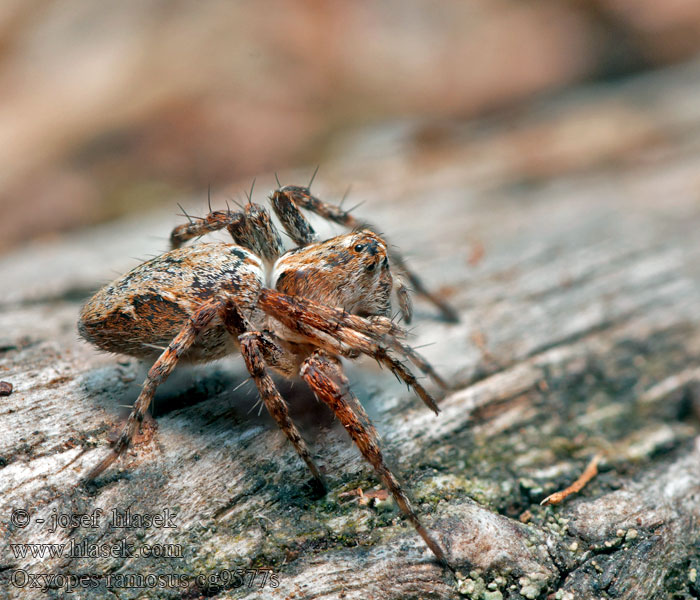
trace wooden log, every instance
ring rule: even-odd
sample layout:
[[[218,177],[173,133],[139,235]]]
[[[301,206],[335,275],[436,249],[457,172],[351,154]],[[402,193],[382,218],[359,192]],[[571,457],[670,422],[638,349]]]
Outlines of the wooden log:
[[[428,132],[410,123],[383,137],[374,130],[338,148],[316,190],[325,197],[353,181],[357,198],[369,201],[357,212],[376,223],[407,255],[429,285],[460,309],[460,324],[442,323],[428,305],[418,302],[411,345],[434,344],[421,350],[452,384],[437,418],[388,374],[365,360],[349,365],[351,383],[379,431],[386,454],[411,493],[422,519],[444,544],[456,573],[441,569],[390,501],[361,505],[344,492],[377,489],[376,479],[340,426],[300,383],[280,385],[332,488],[325,497],[314,496],[305,467],[268,415],[260,415],[251,383],[232,391],[247,378],[239,356],[204,367],[179,369],[157,394],[153,421],[146,423],[139,444],[92,487],[78,487],[78,478],[101,456],[136,396],[148,367],[126,358],[101,354],[78,339],[75,327],[79,307],[90,291],[166,245],[176,208],[38,243],[1,259],[0,378],[13,384],[12,394],[0,398],[1,595],[8,598],[59,597],[72,585],[74,598],[432,598],[535,599],[696,597],[700,592],[700,437],[700,205],[698,201],[700,156],[700,64],[690,65],[618,86],[583,90],[538,104],[505,122],[480,126],[438,125]],[[597,453],[602,454],[598,475],[577,495],[556,506],[539,506],[545,496],[572,483]],[[113,512],[160,516],[159,524],[112,528]],[[70,544],[87,550],[110,549],[106,556],[69,557]],[[200,215],[206,202],[191,199],[186,209]],[[62,522],[61,515],[87,515],[84,522]]]

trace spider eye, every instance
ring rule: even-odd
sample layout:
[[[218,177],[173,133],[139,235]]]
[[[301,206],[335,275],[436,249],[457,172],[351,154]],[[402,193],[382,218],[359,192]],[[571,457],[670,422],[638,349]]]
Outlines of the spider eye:
[[[364,248],[365,246],[362,244],[357,244],[354,248],[355,251],[357,252],[361,252]]]

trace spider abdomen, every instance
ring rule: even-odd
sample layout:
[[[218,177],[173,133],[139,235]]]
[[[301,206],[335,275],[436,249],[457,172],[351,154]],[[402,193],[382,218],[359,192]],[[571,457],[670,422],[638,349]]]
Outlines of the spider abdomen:
[[[143,263],[98,291],[82,308],[77,328],[82,337],[103,350],[143,358],[157,356],[174,338],[198,308],[210,300],[232,298],[243,311],[253,309],[259,292],[264,282],[264,273],[261,261],[248,249],[230,243],[204,243],[172,250]],[[213,360],[236,350],[236,342],[225,329],[219,318],[215,318],[199,335],[196,341],[183,357],[184,360],[195,361]]]

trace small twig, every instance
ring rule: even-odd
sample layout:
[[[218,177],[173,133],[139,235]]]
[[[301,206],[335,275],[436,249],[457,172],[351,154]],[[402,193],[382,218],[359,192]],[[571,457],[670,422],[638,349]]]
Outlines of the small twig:
[[[579,492],[598,472],[597,466],[602,458],[602,454],[596,454],[591,460],[584,470],[580,477],[564,490],[551,494],[541,501],[540,505],[559,504],[568,496]]]
[[[349,491],[343,492],[339,494],[339,497],[357,497],[357,500],[360,505],[366,505],[373,506],[378,502],[383,502],[389,499],[389,492],[383,488],[376,490],[372,490],[365,492],[359,487]]]

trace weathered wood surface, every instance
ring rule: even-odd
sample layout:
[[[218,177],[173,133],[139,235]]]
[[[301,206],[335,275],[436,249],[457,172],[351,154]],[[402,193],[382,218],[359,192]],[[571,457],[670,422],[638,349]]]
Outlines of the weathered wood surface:
[[[0,400],[1,597],[63,597],[64,589],[18,589],[16,573],[210,575],[241,567],[271,567],[280,587],[221,589],[202,583],[176,587],[75,589],[73,598],[432,598],[655,598],[700,596],[700,422],[700,65],[695,64],[612,88],[581,91],[498,121],[465,128],[438,125],[418,131],[411,123],[361,136],[336,149],[317,185],[318,194],[339,197],[345,184],[354,183],[353,197],[367,202],[357,213],[379,223],[434,289],[440,289],[461,312],[460,325],[442,324],[427,305],[418,302],[413,345],[434,344],[421,350],[454,385],[437,418],[388,374],[367,361],[349,366],[353,386],[378,428],[388,457],[412,493],[421,516],[447,548],[457,576],[437,566],[417,535],[392,507],[360,506],[341,493],[377,487],[375,476],[329,414],[298,384],[283,389],[333,488],[323,499],[312,495],[304,466],[269,418],[259,414],[251,383],[233,391],[246,377],[240,357],[176,373],[157,395],[155,429],[149,425],[139,447],[89,489],[75,487],[79,476],[98,459],[137,393],[146,368],[129,359],[101,354],[78,340],[75,325],[79,304],[93,288],[166,247],[166,235],[179,218],[170,210],[44,242],[1,259],[0,378],[14,383],[14,393]],[[135,544],[180,544],[183,557],[15,558],[9,543],[115,543],[124,538]],[[146,513],[176,512],[176,528],[110,530],[106,516],[97,527],[49,530],[35,519],[63,513],[92,513],[96,508]],[[571,482],[598,451],[604,454],[600,474],[577,496],[556,507],[539,507],[540,499]],[[25,509],[32,521],[25,529],[10,524],[10,514]],[[185,207],[200,215],[205,202],[194,198]]]

